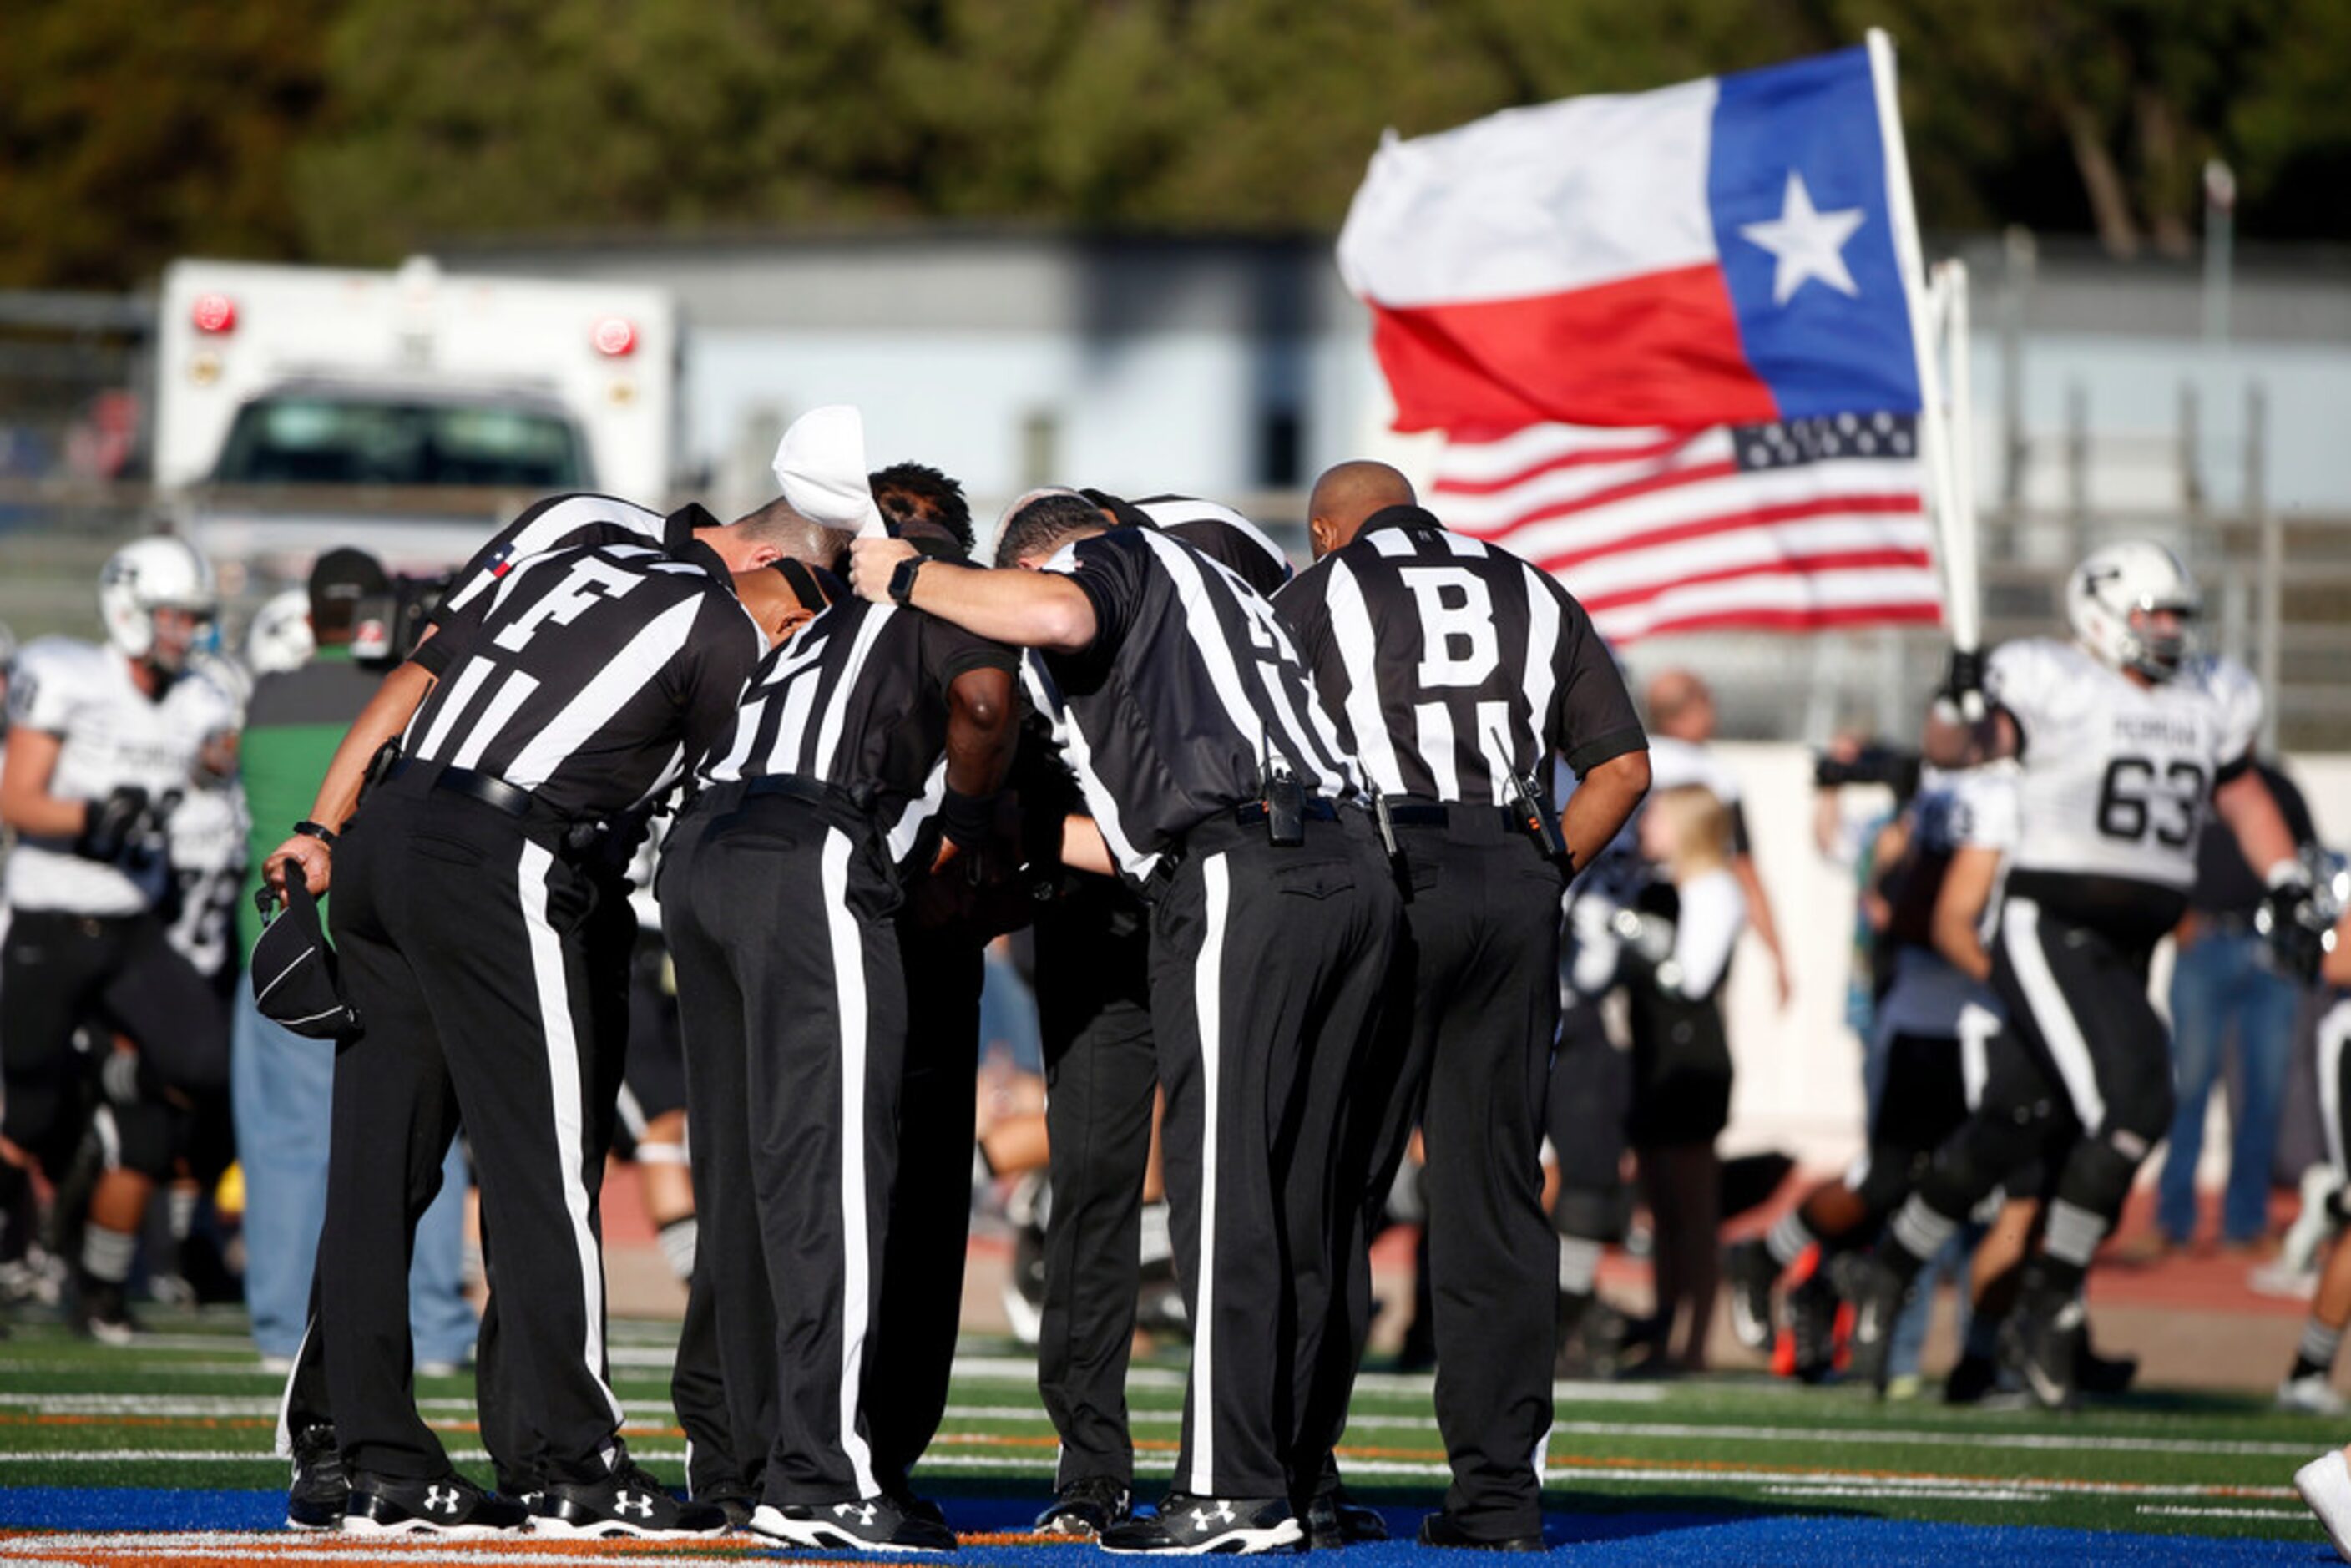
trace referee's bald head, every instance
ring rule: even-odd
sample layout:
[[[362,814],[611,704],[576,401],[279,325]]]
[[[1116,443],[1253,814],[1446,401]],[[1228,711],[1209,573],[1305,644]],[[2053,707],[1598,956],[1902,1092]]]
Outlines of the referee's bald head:
[[[1408,479],[1394,466],[1370,459],[1343,462],[1325,471],[1313,485],[1309,506],[1309,532],[1312,553],[1317,559],[1352,542],[1366,519],[1388,507],[1417,505],[1416,495]]]

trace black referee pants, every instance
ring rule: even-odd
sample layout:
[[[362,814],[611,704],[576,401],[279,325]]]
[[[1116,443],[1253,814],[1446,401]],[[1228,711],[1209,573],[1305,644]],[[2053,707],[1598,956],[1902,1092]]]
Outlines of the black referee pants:
[[[1404,932],[1393,973],[1402,997],[1384,1035],[1405,1040],[1384,1108],[1367,1201],[1384,1196],[1416,1122],[1423,1130],[1437,1375],[1435,1406],[1454,1476],[1445,1509],[1468,1533],[1486,1539],[1540,1532],[1539,1448],[1550,1427],[1558,1245],[1541,1204],[1541,1145],[1558,1009],[1559,909],[1564,879],[1530,837],[1504,823],[1498,808],[1455,804],[1446,825],[1399,826],[1407,886]],[[1367,1222],[1359,1222],[1350,1326],[1359,1346],[1368,1308]]]
[[[690,1176],[695,1200],[697,1247],[686,1314],[672,1389],[683,1418],[689,1405],[698,1411],[689,1433],[688,1478],[694,1495],[758,1497],[776,1428],[775,1317],[753,1196],[748,1107],[750,1062],[741,990],[725,945],[693,921],[691,890],[702,882],[711,860],[705,837],[719,814],[696,806],[682,815],[664,841],[657,876],[665,942],[675,971],[692,1155]],[[715,1433],[703,1426],[701,1386],[715,1380],[724,1412]]]
[[[984,941],[964,922],[922,928],[902,913],[896,923],[906,1000],[906,1042],[897,1121],[897,1170],[890,1198],[876,1336],[865,1399],[877,1475],[885,1490],[900,1488],[935,1435],[948,1401],[969,1235],[981,994],[985,980]]]
[[[1108,878],[1084,877],[1071,894],[1039,911],[1035,925],[1038,999],[1048,1094],[1050,1209],[1044,1239],[1044,1289],[1038,1356],[1040,1395],[1061,1438],[1057,1487],[1102,1477],[1132,1487],[1133,1451],[1125,1395],[1139,1282],[1141,1197],[1148,1166],[1152,1109],[1158,1080],[1150,1012],[1150,942],[1142,904]]]
[[[883,1283],[883,1240],[897,1153],[896,1122],[906,1028],[904,980],[893,918],[898,890],[869,821],[853,811],[778,795],[750,798],[723,788],[701,809],[710,813],[685,860],[671,859],[660,875],[665,929],[679,969],[690,1096],[705,1099],[712,1075],[698,1071],[731,1049],[744,1055],[743,1092],[730,1113],[740,1123],[769,1310],[763,1322],[741,1312],[721,1276],[720,1336],[737,1364],[747,1359],[743,1337],[763,1328],[775,1370],[774,1417],[761,1493],[769,1505],[827,1503],[872,1496],[881,1490],[865,1399]],[[702,1246],[731,1250],[733,1242],[704,1228]],[[731,1155],[709,1187],[734,1180]],[[707,1145],[696,1132],[697,1166]]]
[[[447,1470],[447,1457],[413,1406],[405,1290],[414,1225],[461,1116],[470,1131],[504,1333],[479,1344],[486,1437],[502,1475],[516,1480],[593,1480],[622,1460],[621,1406],[607,1382],[601,1249],[596,1205],[601,1173],[600,1087],[587,935],[596,898],[592,879],[548,846],[549,833],[468,799],[426,792],[422,777],[381,789],[339,845],[331,924],[345,984],[365,1031],[337,1050],[327,1209],[319,1270],[326,1377],[340,1444],[354,1470],[423,1479]]]
[[[1345,1245],[1360,1201],[1345,1179],[1343,1130],[1355,1068],[1374,1028],[1397,924],[1397,894],[1363,813],[1348,810],[1340,822],[1309,821],[1304,846],[1274,848],[1263,826],[1214,817],[1187,834],[1184,858],[1153,904],[1151,963],[1153,1025],[1166,1105],[1162,1129],[1176,1258],[1195,1340],[1175,1485],[1178,1491],[1228,1498],[1280,1498],[1311,1490],[1317,1477],[1290,1473],[1317,1397],[1325,1333],[1344,1333]]]

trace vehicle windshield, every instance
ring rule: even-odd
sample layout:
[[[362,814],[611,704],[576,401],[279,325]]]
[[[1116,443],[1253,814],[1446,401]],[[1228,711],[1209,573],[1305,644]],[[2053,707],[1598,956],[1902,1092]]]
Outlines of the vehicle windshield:
[[[527,407],[350,399],[323,392],[266,395],[239,408],[213,476],[216,483],[503,486],[548,490],[593,487],[580,430],[560,413]]]

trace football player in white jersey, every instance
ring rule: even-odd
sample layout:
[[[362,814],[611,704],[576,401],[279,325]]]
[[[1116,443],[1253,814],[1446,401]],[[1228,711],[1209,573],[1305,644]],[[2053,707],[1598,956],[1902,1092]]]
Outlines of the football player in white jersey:
[[[1981,1083],[1983,1040],[1997,1024],[1998,1000],[1984,984],[1964,972],[1937,948],[1934,929],[1948,872],[1968,849],[1998,857],[2012,847],[2017,831],[2013,768],[2005,765],[1955,773],[1928,768],[1897,821],[1902,841],[1882,885],[1892,913],[1885,938],[1894,949],[1893,979],[1876,1010],[1877,1070],[1872,1074],[1865,1153],[1842,1176],[1819,1185],[1764,1236],[1732,1246],[1726,1260],[1734,1327],[1743,1344],[1772,1351],[1780,1366],[1809,1383],[1827,1375],[1834,1358],[1832,1328],[1838,1303],[1827,1267],[1833,1256],[1865,1242],[1909,1194],[1927,1160],[1970,1115]],[[1792,1269],[1786,1308],[1790,1343],[1777,1344],[1771,1296]]]
[[[170,874],[164,841],[165,802],[192,789],[204,751],[237,724],[232,699],[187,664],[218,602],[210,567],[183,540],[151,537],[128,545],[109,559],[99,582],[105,645],[45,637],[20,651],[9,693],[10,742],[0,780],[0,820],[18,834],[5,872],[9,925],[0,947],[0,1066],[5,1069],[0,1155],[13,1182],[35,1166],[63,1186],[89,1132],[92,1149],[68,1190],[90,1189],[78,1256],[78,1326],[115,1343],[131,1332],[123,1295],[148,1196],[172,1166],[174,1106],[226,1089],[227,1019],[217,994],[175,946],[156,911]],[[105,1075],[75,1051],[75,1034],[86,1022],[135,1042],[137,1057]]]
[[[2294,913],[2311,895],[2291,834],[2249,758],[2262,711],[2259,685],[2237,664],[2190,655],[2187,639],[2200,600],[2184,569],[2162,546],[2135,540],[2098,549],[2074,570],[2064,594],[2074,640],[2028,639],[1995,649],[1981,672],[1989,714],[1975,726],[1940,717],[1928,726],[1928,759],[1946,767],[2017,759],[2019,828],[1992,937],[1993,981],[2008,1021],[1987,1047],[1987,1082],[1976,1114],[1945,1146],[1892,1222],[1856,1296],[1852,1366],[1882,1388],[1890,1326],[1915,1273],[2011,1169],[2040,1156],[2054,1176],[2043,1239],[2027,1264],[2022,1301],[2003,1331],[2002,1354],[2045,1406],[2072,1401],[2082,1323],[2081,1285],[2092,1255],[2113,1226],[2138,1166],[2168,1130],[2174,1107],[2168,1031],[2147,998],[2147,964],[2155,945],[2179,920],[2195,872],[2195,844],[2208,812],[2216,812],[2270,884],[2268,901],[2281,928],[2302,929]]]

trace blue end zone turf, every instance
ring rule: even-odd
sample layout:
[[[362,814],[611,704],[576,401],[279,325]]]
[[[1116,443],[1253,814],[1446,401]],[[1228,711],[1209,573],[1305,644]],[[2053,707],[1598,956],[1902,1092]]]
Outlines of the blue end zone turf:
[[[2335,1562],[2324,1544],[2109,1533],[2043,1528],[1890,1521],[1851,1514],[1660,1511],[1555,1513],[1546,1519],[1546,1535],[1555,1547],[1571,1547],[1575,1568],[1751,1563],[1911,1563],[1940,1568],[2064,1568],[2090,1564],[2176,1565],[2179,1568],[2244,1568]],[[0,1489],[0,1528],[90,1531],[275,1530],[283,1523],[282,1491],[64,1488]],[[1044,1499],[976,1497],[944,1499],[952,1524],[967,1533],[1026,1531]],[[1410,1543],[1423,1510],[1384,1509],[1395,1542],[1349,1548],[1344,1561],[1357,1568],[1428,1568],[1437,1555]],[[976,1568],[1068,1568],[1096,1554],[1072,1546],[974,1546],[955,1560]]]

